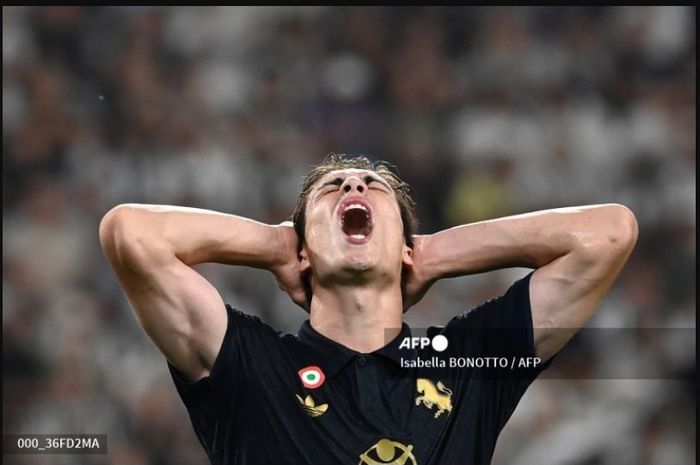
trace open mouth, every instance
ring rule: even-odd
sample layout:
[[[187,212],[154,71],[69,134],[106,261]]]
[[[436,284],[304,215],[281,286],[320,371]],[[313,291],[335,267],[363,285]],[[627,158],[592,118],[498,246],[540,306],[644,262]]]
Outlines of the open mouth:
[[[370,206],[364,200],[358,199],[347,199],[341,204],[340,211],[340,216],[341,228],[349,242],[357,244],[363,243],[367,241],[372,231],[372,216]]]

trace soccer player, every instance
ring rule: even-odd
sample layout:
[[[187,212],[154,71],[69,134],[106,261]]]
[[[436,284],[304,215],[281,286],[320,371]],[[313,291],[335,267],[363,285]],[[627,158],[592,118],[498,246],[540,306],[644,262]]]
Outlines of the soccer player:
[[[268,225],[238,216],[185,207],[125,204],[108,211],[100,225],[100,242],[143,328],[163,354],[199,439],[213,465],[460,464],[489,464],[498,435],[530,383],[595,311],[631,253],[638,234],[634,214],[619,203],[556,209],[467,224],[428,235],[415,235],[414,205],[406,184],[386,164],[375,164],[363,157],[331,156],[307,175],[291,224]],[[501,295],[428,331],[430,336],[442,334],[448,348],[406,346],[412,335],[402,316],[439,279],[473,274],[506,267],[526,267],[535,269]],[[296,335],[279,332],[258,319],[227,306],[216,289],[191,267],[206,262],[261,268],[273,273],[278,283],[310,316]],[[420,360],[450,359],[543,360],[533,368],[492,370],[483,366],[421,365]]]

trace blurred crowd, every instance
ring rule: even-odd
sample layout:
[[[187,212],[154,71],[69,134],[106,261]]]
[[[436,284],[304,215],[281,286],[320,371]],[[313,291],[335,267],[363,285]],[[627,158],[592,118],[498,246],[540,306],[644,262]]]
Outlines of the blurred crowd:
[[[415,192],[421,234],[474,221],[553,207],[616,202],[630,206],[639,220],[640,240],[625,269],[590,324],[597,327],[695,328],[695,7],[283,7],[3,7],[3,429],[5,433],[107,433],[109,455],[4,456],[7,464],[197,465],[207,463],[158,351],[141,331],[98,245],[98,221],[112,206],[127,202],[175,204],[218,210],[274,224],[289,218],[304,174],[330,152],[361,154],[393,163]],[[500,439],[493,465],[682,465],[695,463],[695,341],[680,329],[597,344],[580,337],[569,348],[576,356],[565,366],[555,364],[527,393]],[[276,287],[272,276],[260,271],[205,264],[197,268],[216,285],[226,301],[282,330],[294,333],[306,316]],[[440,282],[406,318],[414,327],[444,323],[458,313],[501,293],[527,270],[514,269]],[[605,365],[660,365],[652,379],[596,376]],[[565,375],[580,370],[590,374],[581,380]]]

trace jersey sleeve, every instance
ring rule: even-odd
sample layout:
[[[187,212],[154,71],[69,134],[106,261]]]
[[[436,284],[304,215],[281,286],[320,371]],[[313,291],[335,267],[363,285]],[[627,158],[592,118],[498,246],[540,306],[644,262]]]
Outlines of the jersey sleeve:
[[[463,374],[472,380],[465,384],[467,389],[474,389],[478,384],[481,398],[481,407],[489,425],[497,432],[505,425],[528,387],[537,376],[548,367],[552,359],[542,363],[536,358],[529,290],[531,273],[517,281],[500,297],[487,301],[471,310],[454,317],[445,327],[442,332],[448,339],[453,356],[466,357],[480,362],[476,368],[468,370]]]
[[[259,358],[264,357],[264,352],[258,351],[259,347],[277,338],[275,331],[258,318],[233,309],[226,304],[227,320],[227,328],[222,344],[209,375],[191,383],[173,366],[168,361],[168,368],[178,393],[186,407],[198,439],[211,459],[216,462],[215,458],[221,454],[225,440],[231,433],[232,417],[236,412],[236,404],[240,401],[241,387],[252,376],[255,364],[260,362]]]
[[[531,273],[517,281],[500,297],[486,301],[480,305],[453,318],[440,332],[447,337],[454,355],[489,357],[536,357],[529,291]],[[536,372],[544,369],[549,365],[545,363],[534,367]]]

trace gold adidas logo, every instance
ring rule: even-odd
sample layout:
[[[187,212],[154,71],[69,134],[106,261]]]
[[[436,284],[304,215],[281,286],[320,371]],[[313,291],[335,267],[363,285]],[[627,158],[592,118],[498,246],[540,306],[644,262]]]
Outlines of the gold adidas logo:
[[[308,395],[303,400],[302,397],[298,395],[295,396],[301,404],[307,414],[312,418],[320,416],[324,414],[328,409],[328,404],[321,404],[317,406],[311,396],[312,395]]]

